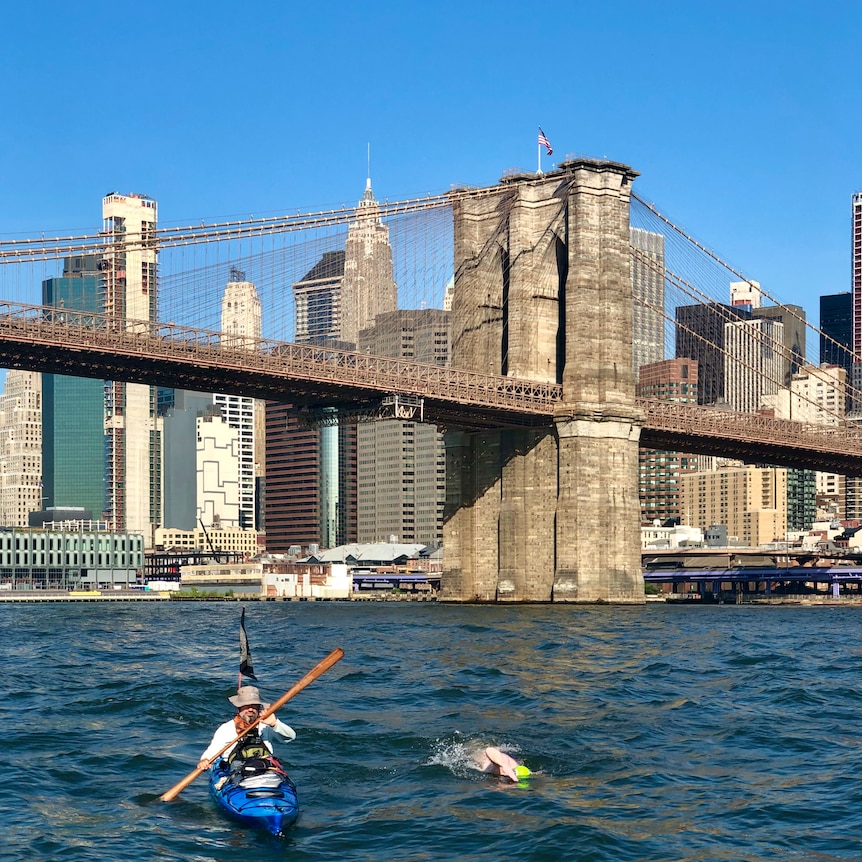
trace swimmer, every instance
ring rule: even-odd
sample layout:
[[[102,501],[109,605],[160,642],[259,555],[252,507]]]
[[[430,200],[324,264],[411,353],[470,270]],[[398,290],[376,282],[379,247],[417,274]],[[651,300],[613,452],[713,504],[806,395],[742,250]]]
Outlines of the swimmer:
[[[496,747],[487,747],[475,756],[476,766],[483,772],[490,774],[504,776],[515,782],[530,776],[532,772],[525,766],[520,764],[513,758]]]

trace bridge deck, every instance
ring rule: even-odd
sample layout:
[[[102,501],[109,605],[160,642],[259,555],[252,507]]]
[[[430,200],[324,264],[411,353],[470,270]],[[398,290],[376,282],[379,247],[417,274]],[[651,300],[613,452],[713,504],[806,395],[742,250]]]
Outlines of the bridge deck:
[[[416,363],[320,346],[241,337],[167,323],[121,320],[102,315],[0,301],[0,367],[13,368],[243,395],[311,407],[334,407],[356,413],[375,413],[382,398],[396,394],[422,399],[415,419],[453,428],[552,427],[556,419],[570,415],[559,384],[476,373],[443,366]],[[745,461],[808,468],[862,477],[862,430],[851,425],[813,425],[674,402],[640,399],[636,402],[642,414],[641,447],[735,457]]]

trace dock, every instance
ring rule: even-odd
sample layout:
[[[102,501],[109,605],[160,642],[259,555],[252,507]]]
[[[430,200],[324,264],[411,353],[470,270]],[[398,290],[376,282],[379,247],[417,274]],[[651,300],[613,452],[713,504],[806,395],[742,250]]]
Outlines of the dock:
[[[65,590],[0,590],[0,603],[35,603],[58,602],[106,602],[168,601],[172,598],[170,592],[127,589],[120,590],[89,590],[85,591]]]

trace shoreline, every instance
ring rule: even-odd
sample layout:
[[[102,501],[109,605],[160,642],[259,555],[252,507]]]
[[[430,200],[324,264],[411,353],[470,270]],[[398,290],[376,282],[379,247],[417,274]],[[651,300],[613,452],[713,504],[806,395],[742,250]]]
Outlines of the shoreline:
[[[298,602],[377,603],[435,603],[439,601],[436,594],[394,593],[371,593],[365,592],[342,598],[322,597],[278,597],[249,594],[225,596],[215,595],[183,595],[166,591],[121,590],[82,591],[1,590],[0,604],[27,604],[101,602],[113,603],[136,602]],[[644,606],[656,604],[695,607],[717,606],[734,607],[862,607],[862,598],[855,597],[793,595],[777,597],[754,596],[743,601],[706,602],[696,599],[668,598],[661,596],[647,596]],[[540,602],[534,603],[512,602],[453,603],[454,604],[522,605],[527,604],[550,605],[554,602]],[[577,603],[558,603],[564,605],[580,606]],[[613,603],[597,603],[606,606],[613,606]]]
[[[437,601],[437,595],[400,593],[361,594],[344,598],[302,597],[272,597],[256,595],[206,596],[182,595],[165,591],[122,590],[110,591],[81,591],[1,590],[0,595],[0,603],[16,604],[23,603],[34,604],[88,602],[225,602],[411,602],[428,603]]]

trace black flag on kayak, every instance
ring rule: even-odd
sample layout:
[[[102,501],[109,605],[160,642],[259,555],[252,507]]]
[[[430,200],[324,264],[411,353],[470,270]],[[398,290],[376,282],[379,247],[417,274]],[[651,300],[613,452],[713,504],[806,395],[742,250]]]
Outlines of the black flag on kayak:
[[[241,612],[240,631],[239,640],[240,638],[240,667],[239,669],[240,677],[245,676],[251,679],[256,680],[253,668],[251,655],[245,627],[245,608],[243,607]]]

